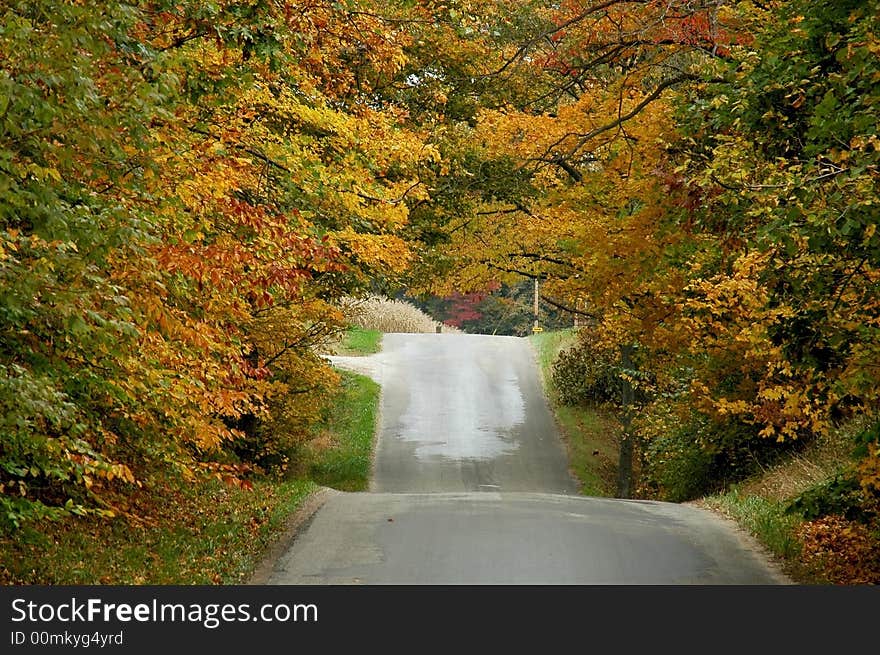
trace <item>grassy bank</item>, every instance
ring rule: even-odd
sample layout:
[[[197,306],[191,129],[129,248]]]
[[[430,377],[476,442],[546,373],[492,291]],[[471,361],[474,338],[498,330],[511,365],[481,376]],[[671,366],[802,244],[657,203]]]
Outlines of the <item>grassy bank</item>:
[[[135,584],[230,584],[243,582],[260,560],[265,549],[283,528],[288,517],[317,486],[308,480],[273,481],[257,479],[252,490],[246,490],[214,480],[194,484],[169,480],[165,489],[140,500],[146,510],[139,513],[150,522],[137,522],[121,517],[108,520],[76,518],[24,528],[20,532],[0,537],[0,584]]]
[[[822,490],[853,464],[853,436],[863,426],[855,422],[843,426],[833,433],[818,439],[802,451],[730,488],[725,492],[700,499],[697,504],[718,512],[732,519],[759,540],[770,553],[774,555],[790,578],[802,584],[877,584],[880,580],[880,525],[867,524],[846,516],[844,512],[831,512],[817,517],[791,511],[792,503],[799,499],[822,497]]]
[[[357,327],[353,327],[345,332],[340,343],[335,349],[336,354],[349,356],[360,355],[366,355],[378,352],[381,348],[381,343],[382,333],[377,330]]]
[[[337,370],[341,377],[340,389],[329,408],[326,419],[323,423],[315,427],[313,438],[301,447],[294,457],[296,465],[291,472],[293,476],[311,480],[320,485],[344,491],[362,491],[368,488],[370,475],[380,386],[368,377],[344,370]],[[381,349],[382,333],[377,330],[353,326],[346,331],[335,351],[338,355],[357,356],[373,354]]]
[[[285,480],[261,476],[252,480],[252,490],[214,480],[191,482],[181,479],[167,479],[154,491],[142,490],[136,500],[140,521],[122,517],[106,520],[78,517],[26,527],[16,533],[0,534],[0,584],[157,584],[243,584],[259,564],[267,549],[284,530],[288,519],[311,494],[323,486],[352,491],[368,488],[379,387],[370,378],[341,371],[342,383],[323,424],[316,427],[313,439],[293,454],[293,464]],[[356,330],[347,342],[351,352],[373,351],[379,345],[379,332]]]
[[[612,496],[615,486],[616,464],[618,456],[616,438],[618,427],[613,417],[600,409],[568,406],[561,404],[552,377],[552,365],[559,352],[573,345],[577,337],[573,329],[538,333],[528,337],[535,351],[547,399],[555,416],[567,448],[571,470],[581,484],[581,494],[593,496]]]
[[[344,491],[362,491],[368,488],[372,457],[377,408],[380,388],[370,378],[346,371],[339,371],[342,378],[340,392],[335,399],[326,421],[316,428],[315,436],[296,453],[297,466],[293,472],[296,477],[309,479],[320,485]]]

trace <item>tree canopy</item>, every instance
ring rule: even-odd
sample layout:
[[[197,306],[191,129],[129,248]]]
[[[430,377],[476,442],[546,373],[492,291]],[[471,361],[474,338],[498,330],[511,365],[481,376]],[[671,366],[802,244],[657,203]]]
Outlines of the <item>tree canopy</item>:
[[[290,447],[316,420],[337,378],[315,347],[341,326],[340,299],[378,290],[465,296],[539,279],[545,302],[589,319],[581,347],[615,362],[621,346],[633,351],[633,368],[621,371],[643,390],[636,429],[644,441],[645,494],[667,495],[670,466],[683,448],[700,449],[717,480],[730,477],[744,453],[773,452],[810,439],[857,415],[868,418],[856,477],[865,493],[879,493],[880,237],[878,233],[878,3],[874,0],[641,0],[434,0],[277,2],[270,0],[45,2],[10,0],[0,11],[0,520],[6,525],[72,513],[124,514],[128,492],[171,475],[212,474],[246,486],[249,473],[283,465]]]

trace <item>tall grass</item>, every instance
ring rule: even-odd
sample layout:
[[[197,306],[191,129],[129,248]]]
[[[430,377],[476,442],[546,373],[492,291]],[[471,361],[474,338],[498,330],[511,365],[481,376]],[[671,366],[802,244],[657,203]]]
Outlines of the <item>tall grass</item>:
[[[374,330],[384,333],[433,333],[438,331],[460,333],[460,329],[440,323],[415,306],[405,301],[390,299],[378,296],[371,296],[365,299],[351,299],[345,303],[343,310],[347,318],[352,325],[365,330]]]
[[[757,538],[772,554],[784,561],[791,561],[800,554],[801,548],[796,537],[796,529],[801,521],[796,517],[785,512],[785,503],[756,495],[743,494],[738,487],[734,486],[725,493],[703,499],[703,504],[710,509],[714,509],[731,518]]]

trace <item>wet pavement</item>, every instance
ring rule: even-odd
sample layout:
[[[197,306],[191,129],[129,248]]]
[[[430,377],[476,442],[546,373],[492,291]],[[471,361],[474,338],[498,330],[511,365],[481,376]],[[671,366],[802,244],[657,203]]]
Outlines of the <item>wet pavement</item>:
[[[566,453],[542,392],[535,359],[527,339],[463,334],[385,334],[382,352],[365,358],[333,357],[334,365],[370,375],[382,385],[381,412],[370,493],[329,492],[283,554],[266,566],[265,582],[276,584],[772,584],[787,582],[751,539],[708,511],[688,505],[582,497],[568,471]]]

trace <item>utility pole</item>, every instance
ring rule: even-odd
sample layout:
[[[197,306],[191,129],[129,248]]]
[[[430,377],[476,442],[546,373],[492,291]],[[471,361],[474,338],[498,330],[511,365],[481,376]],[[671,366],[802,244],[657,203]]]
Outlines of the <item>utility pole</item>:
[[[539,282],[537,278],[535,278],[534,283],[534,301],[533,305],[534,319],[533,333],[543,332],[543,330],[539,325]]]

